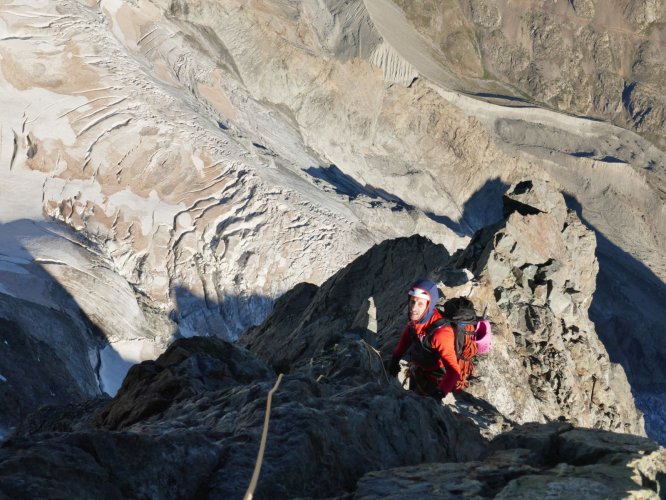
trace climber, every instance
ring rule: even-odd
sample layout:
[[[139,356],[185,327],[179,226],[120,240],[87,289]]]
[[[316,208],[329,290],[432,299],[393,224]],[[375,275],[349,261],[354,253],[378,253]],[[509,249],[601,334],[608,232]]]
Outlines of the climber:
[[[440,295],[435,282],[420,278],[410,286],[408,293],[408,322],[403,331],[388,366],[388,372],[395,377],[400,370],[399,360],[406,354],[410,355],[410,365],[408,373],[410,390],[439,399],[455,389],[461,377],[455,346],[455,333],[449,322],[426,335],[431,325],[443,317],[435,307]]]

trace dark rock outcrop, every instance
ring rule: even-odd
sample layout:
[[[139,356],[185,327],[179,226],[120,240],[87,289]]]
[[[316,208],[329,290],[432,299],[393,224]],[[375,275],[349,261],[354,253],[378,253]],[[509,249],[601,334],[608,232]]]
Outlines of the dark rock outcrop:
[[[269,379],[271,372],[253,356],[248,352],[212,338],[197,338],[193,339],[183,339],[171,345],[164,354],[155,361],[149,361],[133,366],[128,373],[116,397],[98,416],[94,422],[95,426],[114,430],[120,429],[163,412],[179,401],[211,391],[217,391],[258,380]]]
[[[96,418],[91,420],[86,407],[67,414],[74,432],[63,432],[61,415],[55,416],[49,427],[47,413],[18,431],[0,450],[0,491],[16,498],[36,497],[49,498],[57,492],[75,497],[85,493],[106,498],[120,496],[159,498],[209,496],[215,498],[242,498],[254,466],[268,390],[274,381],[274,375],[250,353],[224,341],[207,338],[179,339],[157,362],[138,365],[128,375],[120,392],[105,408],[96,410]],[[353,489],[359,477],[372,470],[428,462],[471,459],[482,453],[484,442],[476,428],[432,400],[417,397],[392,385],[370,381],[361,384],[319,381],[300,373],[286,376],[273,399],[269,438],[258,496],[276,498],[331,495]],[[164,387],[159,378],[178,380],[180,391],[168,404],[154,404],[165,401]],[[114,431],[103,427],[123,427]],[[156,376],[155,364],[161,368]]]
[[[81,326],[66,315],[50,308],[28,303],[0,293],[0,437],[9,428],[13,427],[41,406],[47,404],[68,404],[82,401],[100,394],[95,372],[89,358],[89,350],[93,340],[84,337]]]
[[[0,492],[10,498],[22,499],[33,498],[194,498],[206,492],[199,489],[219,464],[220,453],[214,442],[199,432],[182,429],[178,432],[167,432],[157,437],[135,432],[130,433],[93,430],[74,433],[40,434],[30,438],[15,438],[0,448]]]
[[[529,424],[499,437],[491,443],[484,460],[464,463],[431,464],[369,473],[359,481],[355,498],[438,498],[459,497],[498,498],[534,498],[542,496],[560,498],[577,495],[587,498],[657,498],[666,486],[666,477],[663,471],[666,464],[666,451],[647,439],[635,436],[604,431],[578,430],[565,423]]]

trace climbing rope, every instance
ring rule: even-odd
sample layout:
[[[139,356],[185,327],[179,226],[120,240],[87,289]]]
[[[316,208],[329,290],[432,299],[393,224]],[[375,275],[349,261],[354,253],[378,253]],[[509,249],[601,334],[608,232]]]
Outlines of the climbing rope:
[[[382,359],[381,354],[378,350],[368,344],[365,340],[361,339],[360,342],[365,348],[368,355],[368,361],[370,365],[372,365],[371,356],[371,352],[374,352],[377,356],[379,360],[379,363],[383,370],[386,381],[390,380],[387,373]]]
[[[281,381],[283,374],[280,373],[275,384],[268,394],[266,409],[262,435],[257,459],[251,481],[243,500],[252,500],[258,481],[263,459],[267,437],[268,427],[269,426],[272,397],[276,391]]]

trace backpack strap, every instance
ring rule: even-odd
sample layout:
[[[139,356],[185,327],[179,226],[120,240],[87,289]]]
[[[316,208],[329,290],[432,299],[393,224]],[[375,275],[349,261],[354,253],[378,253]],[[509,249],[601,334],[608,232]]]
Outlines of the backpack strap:
[[[429,351],[432,350],[431,340],[434,333],[438,330],[443,327],[452,324],[444,318],[440,318],[432,323],[426,328],[423,337],[419,338],[413,325],[410,324],[410,333],[412,337],[412,342],[419,342],[423,347]]]
[[[450,324],[450,322],[444,318],[440,318],[432,323],[426,330],[426,335],[430,335],[430,336],[437,330],[445,326]]]
[[[422,344],[429,349],[433,349],[432,348],[431,340],[435,332],[444,327],[452,324],[444,318],[440,318],[429,325],[425,332],[425,334],[422,340]]]
[[[470,384],[469,380],[475,373],[475,367],[473,361],[473,359],[477,353],[477,345],[472,336],[466,332],[462,336],[464,339],[464,345],[463,350],[459,358],[458,363],[461,375],[461,379],[457,382],[455,390],[458,392],[467,388]]]

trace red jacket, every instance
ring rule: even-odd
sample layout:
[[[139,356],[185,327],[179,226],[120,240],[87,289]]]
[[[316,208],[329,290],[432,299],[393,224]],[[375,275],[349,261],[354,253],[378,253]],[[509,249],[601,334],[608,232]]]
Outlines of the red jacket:
[[[439,354],[439,367],[445,369],[445,374],[438,386],[444,395],[454,390],[456,383],[460,380],[461,375],[455,350],[455,334],[453,329],[449,324],[436,330],[431,339],[431,345]],[[404,355],[412,344],[412,336],[410,330],[413,327],[419,339],[423,337],[428,326],[437,320],[443,318],[436,309],[428,322],[422,324],[418,324],[411,322],[407,323],[402,333],[398,344],[392,355],[400,359]]]

